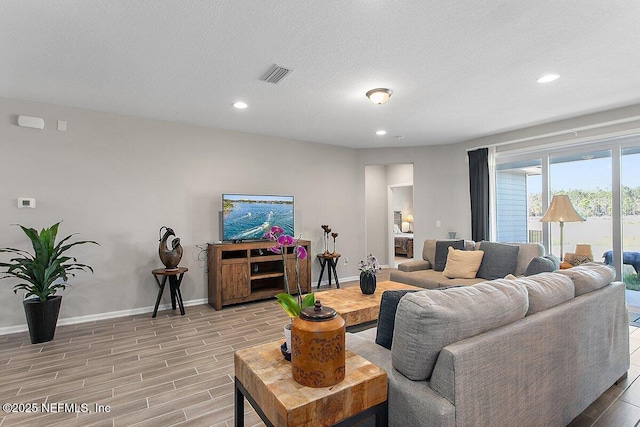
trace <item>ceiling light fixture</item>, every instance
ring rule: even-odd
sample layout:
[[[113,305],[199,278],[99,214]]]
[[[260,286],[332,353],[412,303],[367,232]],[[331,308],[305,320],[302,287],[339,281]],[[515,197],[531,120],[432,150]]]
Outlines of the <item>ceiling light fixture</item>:
[[[376,135],[380,135],[378,136],[385,135],[387,132],[385,130],[378,130],[377,132],[376,130]]]
[[[392,94],[392,90],[385,88],[375,88],[377,89],[372,89],[367,92],[366,95],[374,104],[383,104],[388,101],[388,100]]]
[[[538,83],[546,83],[551,82],[556,80],[561,76],[554,74],[549,74],[543,76],[538,79],[537,80]]]
[[[249,106],[245,103],[240,101],[241,102],[236,102],[232,105],[237,109],[245,109]]]

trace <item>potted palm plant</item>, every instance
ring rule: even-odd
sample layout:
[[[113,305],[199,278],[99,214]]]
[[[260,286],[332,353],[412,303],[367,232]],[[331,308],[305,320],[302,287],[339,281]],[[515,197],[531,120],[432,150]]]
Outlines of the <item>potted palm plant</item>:
[[[77,262],[76,258],[65,255],[68,250],[75,246],[89,243],[98,244],[94,241],[84,241],[68,242],[74,236],[72,234],[55,243],[60,222],[50,227],[42,229],[39,234],[34,228],[20,227],[29,239],[33,248],[33,253],[21,249],[7,248],[0,249],[0,253],[12,253],[15,257],[6,262],[0,262],[0,267],[4,268],[3,274],[0,279],[13,278],[19,281],[14,287],[14,294],[21,290],[26,291],[23,303],[32,344],[51,341],[54,336],[62,297],[56,294],[58,290],[66,288],[68,278],[75,276],[75,272],[79,270],[93,272],[92,267]]]

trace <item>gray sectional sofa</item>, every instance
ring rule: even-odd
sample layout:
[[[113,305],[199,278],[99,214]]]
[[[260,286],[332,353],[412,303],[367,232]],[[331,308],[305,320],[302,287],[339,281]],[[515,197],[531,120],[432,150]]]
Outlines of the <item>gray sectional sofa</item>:
[[[389,305],[387,296],[401,291],[386,291],[383,297],[378,328],[347,334],[347,347],[383,368],[388,374],[389,426],[565,426],[626,373],[629,367],[628,317],[623,283],[614,281],[614,270],[602,264],[590,263],[570,269],[509,280],[501,279],[467,286],[409,292]],[[395,322],[390,329],[382,327],[383,318]],[[391,337],[379,337],[383,329],[393,332]]]
[[[444,240],[428,239],[423,243],[422,259],[399,264],[398,269],[391,271],[389,280],[430,289],[444,287],[476,284],[488,279],[481,277],[469,278],[448,278],[444,276],[442,271],[435,271],[436,245],[440,242],[456,242],[456,240]],[[516,276],[523,276],[531,260],[544,255],[544,247],[538,243],[507,243],[503,245],[518,246],[515,266],[510,273]],[[483,250],[482,245],[497,245],[492,242],[476,242],[469,240],[464,240],[465,250]],[[500,263],[502,260],[499,252],[493,251],[485,253],[482,263]]]

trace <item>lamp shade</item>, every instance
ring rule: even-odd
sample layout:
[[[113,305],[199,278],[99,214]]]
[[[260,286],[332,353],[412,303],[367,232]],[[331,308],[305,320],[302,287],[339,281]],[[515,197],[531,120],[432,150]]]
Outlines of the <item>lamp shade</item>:
[[[557,222],[561,223],[568,222],[581,222],[585,220],[576,212],[572,205],[568,195],[554,195],[550,205],[543,217],[539,220],[542,222]]]
[[[411,223],[412,223],[414,219],[413,220],[413,216],[412,214],[408,214],[407,216],[406,214],[405,221]]]

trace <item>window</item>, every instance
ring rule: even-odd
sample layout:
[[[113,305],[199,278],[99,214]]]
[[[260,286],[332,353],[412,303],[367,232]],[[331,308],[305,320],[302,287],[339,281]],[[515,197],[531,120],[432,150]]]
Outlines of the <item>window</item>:
[[[597,141],[572,148],[563,147],[545,150],[533,149],[529,153],[500,151],[495,156],[495,236],[498,241],[529,242],[542,242],[549,253],[560,254],[560,240],[559,225],[555,223],[546,224],[539,222],[554,194],[568,194],[576,211],[587,221],[564,224],[564,252],[572,253],[578,243],[591,245],[594,261],[603,261],[603,253],[612,250],[619,260],[615,266],[619,279],[626,280],[632,276],[640,291],[640,280],[632,264],[622,265],[622,252],[640,252],[640,134]]]

